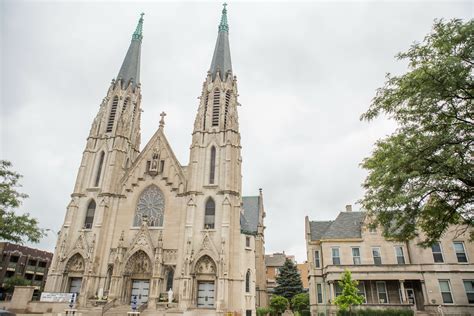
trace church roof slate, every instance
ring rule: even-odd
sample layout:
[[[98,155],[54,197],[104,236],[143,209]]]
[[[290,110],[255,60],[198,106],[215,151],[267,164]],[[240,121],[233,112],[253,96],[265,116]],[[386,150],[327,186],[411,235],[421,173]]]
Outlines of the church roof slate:
[[[252,233],[257,233],[257,228],[259,220],[259,196],[248,196],[242,197],[243,207],[242,205],[243,211],[240,217],[241,229],[243,232]]]
[[[362,237],[361,233],[361,229],[363,221],[365,216],[365,212],[341,212],[334,221],[310,221],[310,230],[311,240],[330,239],[360,238]]]

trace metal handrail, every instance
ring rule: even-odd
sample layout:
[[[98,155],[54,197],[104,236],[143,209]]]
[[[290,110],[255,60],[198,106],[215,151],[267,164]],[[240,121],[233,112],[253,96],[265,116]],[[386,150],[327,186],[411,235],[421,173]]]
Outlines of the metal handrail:
[[[148,302],[144,302],[146,303],[141,304],[137,310],[138,312],[142,312],[147,308],[148,304]]]
[[[108,302],[104,305],[102,307],[101,315],[103,315],[105,313],[114,306],[116,299],[115,297],[113,300],[112,298],[112,300]]]

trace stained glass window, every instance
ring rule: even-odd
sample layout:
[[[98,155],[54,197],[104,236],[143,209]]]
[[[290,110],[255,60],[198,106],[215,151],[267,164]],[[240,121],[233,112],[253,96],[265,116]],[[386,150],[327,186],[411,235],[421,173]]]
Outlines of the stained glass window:
[[[159,188],[153,185],[145,189],[138,200],[136,212],[134,220],[134,226],[140,226],[145,217],[148,223],[148,226],[163,226],[164,203],[164,199],[163,194]]]

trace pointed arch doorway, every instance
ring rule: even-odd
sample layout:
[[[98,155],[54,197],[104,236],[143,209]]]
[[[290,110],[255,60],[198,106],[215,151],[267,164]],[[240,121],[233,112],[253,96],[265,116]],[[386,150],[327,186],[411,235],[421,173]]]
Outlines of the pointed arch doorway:
[[[143,250],[138,250],[128,260],[125,268],[124,279],[124,300],[129,302],[136,301],[137,307],[148,302],[150,287],[151,271],[152,265],[149,257]]]
[[[216,289],[216,265],[213,259],[206,255],[203,255],[197,262],[195,268],[195,284],[197,292],[196,302],[196,306],[199,308],[215,309]]]

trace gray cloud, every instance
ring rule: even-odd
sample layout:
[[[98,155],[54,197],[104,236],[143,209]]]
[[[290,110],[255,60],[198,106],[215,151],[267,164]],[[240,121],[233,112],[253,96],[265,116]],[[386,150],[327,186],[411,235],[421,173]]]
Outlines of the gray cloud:
[[[229,5],[230,38],[234,71],[238,77],[243,157],[243,194],[254,195],[263,187],[267,213],[266,252],[285,250],[296,255],[300,261],[305,259],[304,215],[316,220],[333,219],[345,206],[358,200],[364,194],[360,186],[366,174],[358,165],[370,153],[375,140],[392,132],[396,126],[391,121],[359,122],[359,116],[368,107],[377,87],[383,85],[385,72],[402,73],[407,65],[394,59],[396,53],[407,49],[412,42],[422,40],[436,18],[472,18],[473,6],[471,1],[370,2],[292,2],[264,3],[236,2]],[[116,76],[127,49],[140,12],[145,11],[145,20],[141,78],[143,90],[142,147],[157,129],[160,111],[167,111],[166,134],[181,163],[187,165],[192,127],[202,83],[209,66],[216,38],[221,6],[217,3],[89,2],[29,2],[4,0],[1,4],[1,158],[11,160],[16,170],[23,174],[23,191],[31,195],[22,208],[39,218],[42,226],[57,230],[62,223],[92,120],[112,78]],[[37,247],[54,249],[55,237],[51,233]]]

